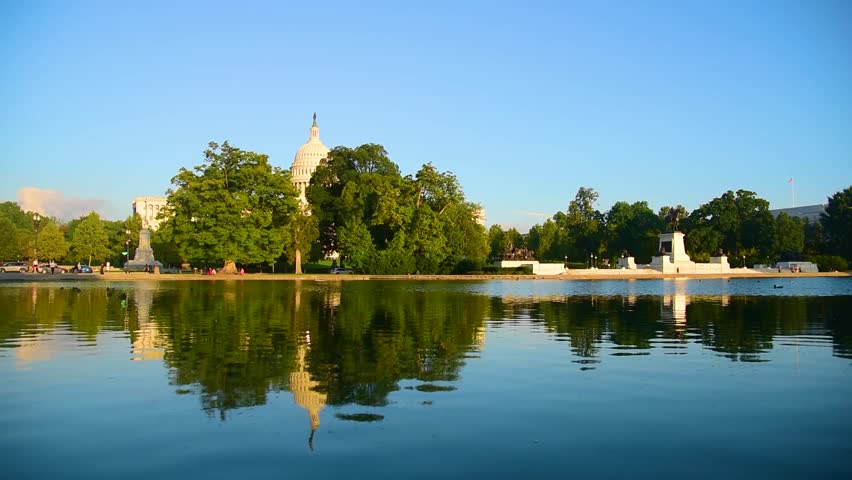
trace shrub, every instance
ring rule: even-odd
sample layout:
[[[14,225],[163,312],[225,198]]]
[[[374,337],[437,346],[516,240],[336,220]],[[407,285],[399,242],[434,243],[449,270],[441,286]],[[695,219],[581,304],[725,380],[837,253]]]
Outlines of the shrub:
[[[451,273],[456,274],[473,274],[482,271],[485,267],[483,259],[469,258],[465,258],[458,262]]]
[[[845,258],[834,255],[811,255],[807,257],[808,261],[817,264],[818,268],[820,272],[841,271],[847,271],[849,268],[849,263]]]

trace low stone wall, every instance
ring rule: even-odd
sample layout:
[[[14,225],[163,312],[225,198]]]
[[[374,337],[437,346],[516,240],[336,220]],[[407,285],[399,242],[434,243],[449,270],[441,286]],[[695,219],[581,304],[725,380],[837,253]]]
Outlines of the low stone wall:
[[[502,260],[495,263],[494,266],[507,269],[524,267],[527,266],[531,267],[534,275],[560,275],[564,273],[565,269],[563,263],[541,263],[536,260]]]
[[[564,265],[560,263],[547,263],[541,264],[535,265],[534,264],[533,273],[537,275],[562,275],[565,271]]]

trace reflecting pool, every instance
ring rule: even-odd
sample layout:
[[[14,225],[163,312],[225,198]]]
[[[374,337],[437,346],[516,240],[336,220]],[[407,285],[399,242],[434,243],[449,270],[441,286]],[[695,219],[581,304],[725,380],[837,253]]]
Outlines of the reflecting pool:
[[[5,478],[150,478],[163,475],[196,478],[308,477],[313,478],[515,478],[675,476],[693,478],[851,478],[852,460],[852,278],[794,278],[781,279],[586,281],[218,281],[0,284],[0,450]]]

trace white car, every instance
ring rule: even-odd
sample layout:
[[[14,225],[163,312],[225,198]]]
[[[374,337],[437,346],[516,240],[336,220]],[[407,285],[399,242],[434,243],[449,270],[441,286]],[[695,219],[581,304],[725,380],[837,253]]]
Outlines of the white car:
[[[329,273],[334,274],[352,274],[355,272],[351,269],[345,268],[339,268],[335,267],[330,269]]]
[[[24,262],[6,262],[0,266],[0,273],[15,272],[25,273],[27,270],[27,264]]]

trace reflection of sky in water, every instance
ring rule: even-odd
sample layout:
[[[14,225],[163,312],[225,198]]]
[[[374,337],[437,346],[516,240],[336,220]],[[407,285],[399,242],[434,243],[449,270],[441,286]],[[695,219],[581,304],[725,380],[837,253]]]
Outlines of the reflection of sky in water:
[[[634,295],[664,295],[669,294],[704,295],[715,296],[722,295],[745,296],[823,296],[852,295],[852,277],[804,277],[798,278],[780,277],[759,279],[741,278],[722,279],[598,280],[495,280],[476,282],[466,282],[460,281],[461,285],[456,285],[451,282],[424,282],[416,287],[425,292],[442,290],[463,291],[467,293],[494,296],[520,296],[535,297],[557,295],[577,295],[581,296],[596,295],[611,296]]]

